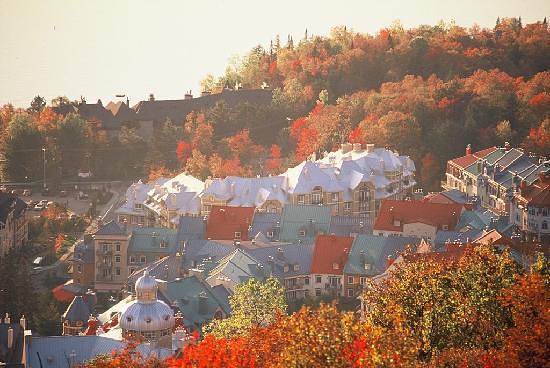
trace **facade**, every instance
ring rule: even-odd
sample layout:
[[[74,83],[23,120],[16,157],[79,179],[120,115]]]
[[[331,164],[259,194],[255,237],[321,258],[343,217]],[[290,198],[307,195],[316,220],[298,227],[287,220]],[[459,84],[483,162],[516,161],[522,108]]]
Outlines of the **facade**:
[[[447,163],[446,182],[442,184],[445,189],[456,189],[463,192],[472,197],[478,198],[482,206],[490,210],[497,215],[509,216],[509,206],[514,190],[523,180],[529,186],[538,178],[539,172],[550,172],[550,164],[545,159],[528,155],[520,149],[512,148],[507,142],[504,147],[493,147],[473,153],[469,145],[466,150],[466,155],[452,160]]]
[[[168,179],[160,179],[151,184],[141,182],[141,180],[136,183],[133,183],[127,190],[125,196],[125,202],[114,212],[117,216],[117,221],[120,223],[126,223],[130,225],[149,226],[153,226],[154,221],[151,221],[150,217],[147,216],[144,204],[147,199],[147,193],[154,188],[160,180],[166,181]]]
[[[407,236],[427,239],[428,241],[433,242],[439,230],[454,230],[464,209],[464,205],[458,204],[434,203],[422,201],[408,201],[386,200],[383,202],[373,228],[374,235],[389,236]]]
[[[135,271],[143,266],[151,264],[167,256],[175,254],[179,250],[177,242],[176,244],[177,231],[172,229],[158,228],[134,228],[131,233],[127,251],[127,265],[128,269],[126,275],[130,275]]]
[[[91,308],[86,302],[82,296],[76,296],[71,303],[62,317],[63,331],[63,335],[78,335],[82,333],[86,330],[89,318],[92,312]]]
[[[120,225],[113,220],[99,229],[93,236],[93,242],[95,265],[94,289],[99,292],[117,292],[125,285],[128,274],[128,247],[130,235],[124,225]]]
[[[513,196],[510,208],[510,222],[514,224],[521,234],[522,238],[527,241],[534,240],[538,240],[546,244],[550,244],[550,172],[545,174],[541,173],[536,181],[532,184],[527,186],[525,182],[521,183],[518,189]]]
[[[15,195],[0,192],[0,257],[6,254],[11,250],[21,248],[28,240],[28,221],[25,215],[27,204]]]
[[[316,237],[311,264],[310,285],[311,295],[317,297],[324,295],[339,296],[344,296],[343,286],[344,282],[343,277],[344,273],[343,271],[352,247],[353,238],[349,237],[341,237],[333,235],[320,235]]]
[[[70,260],[72,265],[72,276],[74,283],[89,287],[94,285],[95,274],[94,247],[93,240],[90,235],[85,235],[83,241],[75,245],[73,256]]]

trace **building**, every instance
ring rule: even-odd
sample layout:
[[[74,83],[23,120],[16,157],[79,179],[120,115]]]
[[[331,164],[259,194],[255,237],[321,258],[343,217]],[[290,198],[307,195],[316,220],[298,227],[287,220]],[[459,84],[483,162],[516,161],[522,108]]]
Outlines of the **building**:
[[[550,244],[550,170],[549,172],[540,174],[538,179],[528,186],[525,181],[521,182],[519,188],[514,194],[511,202],[510,211],[510,222],[514,224],[521,234],[523,240],[538,240],[546,244]]]
[[[203,192],[205,184],[202,181],[184,173],[182,173],[173,178],[165,181],[162,179],[155,183],[153,188],[147,192],[147,198],[143,205],[145,209],[147,221],[154,226],[161,227],[176,228],[180,215],[193,215],[197,216],[201,214],[201,201],[198,195]]]
[[[255,211],[255,207],[240,207],[218,206],[213,206],[209,215],[206,227],[206,235],[207,239],[220,240],[229,240],[248,241],[250,228],[253,222],[254,215]]]
[[[134,228],[131,233],[127,251],[127,260],[128,269],[126,273],[127,277],[139,268],[152,263],[170,255],[176,254],[180,246],[176,243],[177,231],[172,229],[158,228]],[[117,260],[115,257],[115,264]]]
[[[368,279],[383,273],[391,264],[405,249],[409,245],[415,246],[421,242],[421,239],[412,237],[390,237],[375,235],[358,235],[354,240],[346,263],[344,269],[344,278],[343,283],[344,295],[348,297],[354,297],[358,296],[366,284]]]
[[[514,190],[523,180],[529,186],[538,178],[539,172],[550,172],[550,165],[545,158],[539,158],[527,154],[520,149],[513,148],[507,142],[503,147],[493,147],[473,153],[469,145],[466,149],[466,155],[447,162],[446,181],[442,186],[446,189],[456,189],[465,193],[469,196],[478,197],[481,205],[498,215],[509,216],[509,206]]]
[[[322,295],[343,296],[343,271],[354,239],[350,237],[343,237],[332,235],[320,235],[316,237],[314,247],[311,265],[311,276],[310,289],[316,298]]]
[[[89,318],[92,313],[92,309],[84,299],[82,296],[75,296],[71,303],[62,317],[63,331],[63,335],[78,335],[82,333],[86,330]]]
[[[284,208],[281,218],[281,226],[279,238],[280,241],[290,242],[307,241],[305,240],[313,241],[318,234],[328,234],[330,226],[331,216],[331,209],[329,206],[315,205],[287,205]]]
[[[25,344],[30,331],[26,329],[26,320],[24,315],[19,321],[12,321],[12,318],[6,313],[4,317],[0,316],[0,366],[12,367],[14,368],[19,367],[23,368],[28,366],[28,355],[25,348]]]
[[[436,233],[440,230],[454,230],[464,209],[463,205],[457,204],[433,203],[422,201],[385,200],[383,202],[373,228],[374,235],[391,236],[407,236],[427,239],[428,241],[433,242],[436,237]]]
[[[135,299],[130,302],[120,316],[119,323],[124,338],[142,338],[153,343],[157,346],[171,348],[172,344],[171,338],[172,332],[175,326],[175,322],[173,310],[164,302],[157,298],[158,282],[145,271],[142,277],[137,280],[135,284]]]
[[[20,249],[28,240],[28,221],[25,215],[27,206],[25,202],[15,195],[7,193],[0,192],[0,257],[6,254],[13,249]]]
[[[72,278],[75,283],[88,287],[92,287],[94,285],[95,275],[95,266],[96,268],[94,253],[94,243],[91,235],[85,235],[83,240],[75,245],[73,255],[70,259],[72,267]]]
[[[148,192],[154,188],[160,182],[164,183],[169,179],[161,178],[150,184],[148,183],[143,184],[141,180],[136,183],[133,183],[127,190],[125,196],[125,202],[118,208],[115,211],[119,223],[126,223],[131,225],[150,226],[154,226],[154,221],[150,221],[150,217],[147,216],[144,205],[148,197]]]

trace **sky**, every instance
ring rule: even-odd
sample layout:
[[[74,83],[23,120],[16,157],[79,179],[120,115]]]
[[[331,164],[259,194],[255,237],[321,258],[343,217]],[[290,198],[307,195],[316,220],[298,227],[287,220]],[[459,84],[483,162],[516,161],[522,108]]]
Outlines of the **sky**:
[[[100,98],[105,103],[116,98],[116,94],[126,94],[132,106],[153,92],[157,99],[181,99],[189,89],[195,96],[200,94],[200,81],[209,74],[220,76],[231,58],[244,55],[253,47],[260,44],[267,48],[278,33],[283,42],[289,34],[296,40],[302,38],[307,27],[309,35],[328,35],[332,26],[345,25],[357,32],[373,34],[397,20],[406,28],[453,20],[459,25],[469,27],[475,24],[485,27],[493,27],[497,17],[521,16],[524,24],[542,20],[546,16],[550,16],[550,0],[466,0],[454,1],[432,0],[339,0],[335,1],[315,0],[244,0],[152,1],[130,0],[0,0],[0,105],[10,102],[19,107],[27,107],[34,96],[39,94],[48,100],[63,94],[73,100],[84,96],[89,103]]]

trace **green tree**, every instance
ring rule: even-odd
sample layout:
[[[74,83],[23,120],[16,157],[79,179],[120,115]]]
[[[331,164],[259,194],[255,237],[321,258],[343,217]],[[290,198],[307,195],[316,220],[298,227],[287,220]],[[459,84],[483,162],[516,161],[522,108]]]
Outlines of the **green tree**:
[[[255,327],[265,327],[273,322],[278,312],[285,312],[287,307],[285,300],[284,289],[278,280],[274,278],[270,278],[263,282],[252,279],[245,283],[238,285],[234,293],[230,298],[230,302],[232,313],[229,318],[221,320],[215,320],[205,327],[206,333],[211,333],[218,337],[232,337],[245,334]]]
[[[147,162],[148,160],[149,167],[164,166],[170,169],[176,169],[178,165],[178,162],[176,154],[176,150],[178,142],[182,138],[183,131],[181,127],[177,127],[171,120],[167,120],[155,130],[148,155]]]
[[[37,114],[41,112],[44,108],[46,104],[45,98],[40,96],[41,95],[36,95],[33,99],[30,104],[30,107],[28,108],[28,112],[32,114]]]
[[[1,144],[1,151],[4,153],[5,159],[3,167],[3,176],[4,180],[17,180],[22,181],[26,178],[32,180],[36,180],[42,177],[42,148],[44,144],[44,139],[34,123],[30,115],[25,113],[20,113],[14,115],[10,122],[5,136]]]
[[[64,119],[60,121],[54,134],[55,136],[56,150],[59,156],[58,162],[64,175],[76,175],[87,152],[85,152],[88,141],[85,121],[77,115],[72,113],[67,115]]]

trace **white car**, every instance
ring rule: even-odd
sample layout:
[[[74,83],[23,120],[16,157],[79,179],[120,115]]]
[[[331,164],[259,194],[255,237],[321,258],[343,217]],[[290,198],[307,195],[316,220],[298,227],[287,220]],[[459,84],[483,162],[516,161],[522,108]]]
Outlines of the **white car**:
[[[36,210],[41,211],[41,210],[45,209],[45,204],[44,204],[41,202],[40,202],[34,206],[34,210]]]

